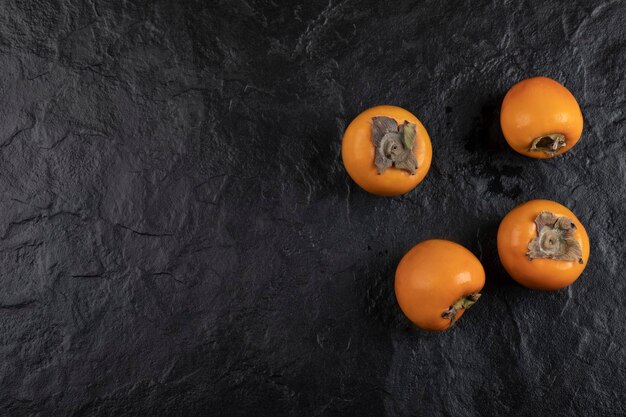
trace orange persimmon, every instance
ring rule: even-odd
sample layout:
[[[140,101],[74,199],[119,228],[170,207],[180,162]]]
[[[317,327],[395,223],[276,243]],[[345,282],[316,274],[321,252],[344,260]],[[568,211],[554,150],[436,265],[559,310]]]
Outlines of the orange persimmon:
[[[424,179],[431,165],[432,149],[430,138],[422,123],[411,113],[399,107],[385,105],[371,108],[363,112],[352,121],[345,132],[342,143],[342,159],[347,172],[357,184],[370,193],[385,196],[394,196],[406,193],[414,188]]]
[[[395,278],[395,294],[400,307],[409,320],[422,329],[431,330],[445,330],[461,317],[465,310],[472,306],[480,296],[479,291],[483,288],[485,281],[485,273],[481,263],[471,252],[459,244],[445,240],[427,240],[416,245],[404,255],[397,268]]]
[[[557,290],[573,283],[582,273],[589,259],[590,248],[589,239],[584,227],[572,212],[561,204],[547,200],[531,200],[516,207],[505,216],[498,229],[497,244],[500,260],[505,269],[512,278],[525,287],[540,290]]]
[[[500,119],[502,131],[507,142],[516,152],[532,158],[543,159],[562,154],[572,148],[580,139],[583,129],[583,117],[579,106],[575,98],[568,89],[558,82],[546,77],[534,77],[522,81],[514,85],[507,93],[504,98],[501,109]]]

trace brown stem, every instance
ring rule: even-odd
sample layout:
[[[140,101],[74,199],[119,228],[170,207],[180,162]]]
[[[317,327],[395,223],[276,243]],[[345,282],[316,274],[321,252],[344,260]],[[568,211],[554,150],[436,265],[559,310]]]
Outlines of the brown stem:
[[[450,320],[450,327],[455,323],[457,315],[460,310],[466,310],[476,303],[481,296],[481,293],[472,293],[474,294],[467,295],[460,298],[441,314],[442,318]]]
[[[548,211],[543,211],[535,218],[535,223],[537,227],[537,235],[528,245],[527,257],[531,260],[538,258],[566,261],[576,261],[583,264],[581,244],[573,237],[576,227],[572,220],[565,216],[558,217],[554,214]]]
[[[417,166],[417,161],[415,157],[414,150],[416,143],[416,125],[407,121],[400,125],[393,119],[385,116],[377,116],[372,119],[372,143],[376,149],[374,163],[377,169],[378,175],[382,174],[385,170],[394,166],[398,169],[406,170],[415,176]]]
[[[565,135],[558,133],[553,133],[551,134],[543,135],[534,139],[529,150],[532,152],[543,152],[548,155],[553,155],[557,152],[562,148],[566,146]]]

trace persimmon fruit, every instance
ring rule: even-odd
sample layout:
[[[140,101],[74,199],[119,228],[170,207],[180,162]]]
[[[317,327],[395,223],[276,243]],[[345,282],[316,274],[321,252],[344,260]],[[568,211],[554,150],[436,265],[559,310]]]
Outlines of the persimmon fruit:
[[[454,242],[436,239],[421,242],[406,253],[398,265],[395,276],[395,294],[400,308],[410,321],[420,328],[428,330],[446,330],[453,324],[478,300],[485,281],[485,273],[481,263],[469,250]]]
[[[500,260],[505,269],[514,280],[526,287],[539,290],[556,290],[572,284],[582,273],[589,259],[590,245],[588,236],[581,222],[569,209],[558,203],[547,200],[531,200],[516,207],[504,217],[498,229],[497,244]]]
[[[516,152],[532,158],[542,159],[549,158],[565,153],[579,141],[583,130],[583,117],[578,103],[570,91],[560,83],[547,77],[534,77],[522,81],[514,85],[506,94],[501,107],[500,120],[502,131],[507,142]]]
[[[432,147],[429,135],[422,123],[410,112],[400,107],[384,105],[371,108],[358,115],[346,129],[342,142],[342,159],[347,172],[358,185],[370,193],[383,196],[395,196],[407,193],[413,189],[424,179],[431,165]]]

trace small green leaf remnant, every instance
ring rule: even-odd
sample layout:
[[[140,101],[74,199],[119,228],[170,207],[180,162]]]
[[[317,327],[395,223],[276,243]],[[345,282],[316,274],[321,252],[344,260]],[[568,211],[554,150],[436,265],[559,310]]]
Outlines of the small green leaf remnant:
[[[456,322],[457,315],[460,310],[466,310],[476,303],[481,296],[481,293],[474,293],[469,295],[463,296],[459,299],[441,314],[442,318],[450,320],[450,327]]]

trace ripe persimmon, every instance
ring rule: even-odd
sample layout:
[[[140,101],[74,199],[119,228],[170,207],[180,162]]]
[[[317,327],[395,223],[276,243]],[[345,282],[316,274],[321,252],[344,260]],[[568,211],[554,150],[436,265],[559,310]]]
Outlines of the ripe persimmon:
[[[430,138],[422,123],[411,113],[399,107],[386,105],[371,108],[363,112],[352,121],[345,132],[342,143],[342,159],[347,172],[357,184],[370,193],[385,196],[394,196],[404,194],[416,187],[425,177],[430,167],[432,156],[432,148]]]
[[[505,269],[512,278],[522,285],[532,289],[545,290],[556,290],[571,284],[581,275],[588,261],[590,250],[589,239],[582,224],[570,210],[558,203],[547,200],[531,200],[516,207],[505,216],[498,229],[497,242],[499,257]]]
[[[409,320],[422,329],[431,330],[445,330],[461,317],[465,310],[471,307],[480,297],[479,291],[483,288],[485,281],[485,273],[481,263],[471,252],[459,244],[445,240],[427,240],[416,245],[404,255],[397,268],[395,278],[395,294],[400,307]]]
[[[539,159],[550,158],[568,151],[579,141],[583,130],[583,117],[579,106],[575,98],[568,89],[556,81],[545,77],[534,77],[522,81],[514,85],[507,93],[504,98],[501,109],[500,119],[502,131],[507,142],[515,151],[526,156]]]

